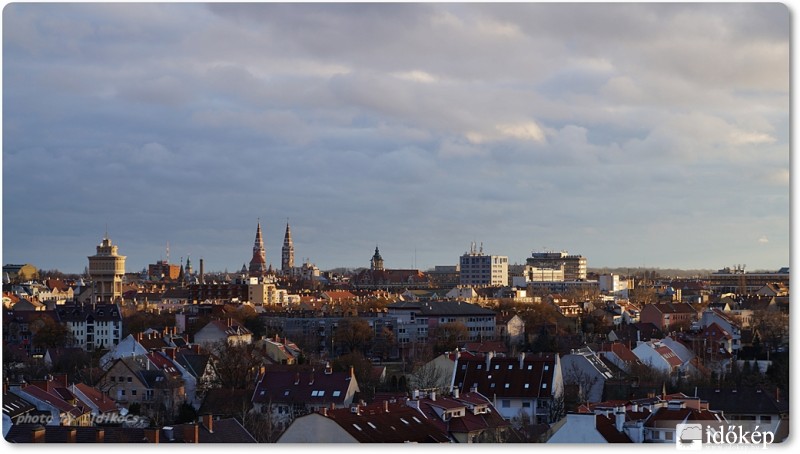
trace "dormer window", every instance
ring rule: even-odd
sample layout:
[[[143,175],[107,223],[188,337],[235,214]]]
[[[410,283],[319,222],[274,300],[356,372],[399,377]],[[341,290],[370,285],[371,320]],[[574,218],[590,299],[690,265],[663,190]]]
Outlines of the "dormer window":
[[[509,364],[508,366],[508,370],[512,370],[513,368],[513,364]]]

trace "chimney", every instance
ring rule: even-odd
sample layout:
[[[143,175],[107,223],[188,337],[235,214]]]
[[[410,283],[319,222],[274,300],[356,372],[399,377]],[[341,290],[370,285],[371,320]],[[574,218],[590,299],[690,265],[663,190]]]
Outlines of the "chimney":
[[[385,400],[384,403],[384,412],[388,413],[389,411],[389,404],[388,400]]]
[[[623,431],[623,427],[625,420],[625,412],[624,407],[618,407],[615,412],[615,422],[616,428],[618,432],[622,432]]]
[[[459,390],[458,388],[454,388],[453,391],[453,398],[458,399],[459,399],[460,395]]]
[[[315,372],[314,368],[312,368],[312,372],[311,370],[309,385],[313,385],[314,381],[314,372]]]
[[[204,262],[202,258],[201,258],[199,262],[199,274],[200,274],[199,278],[200,284],[204,284]]]
[[[159,443],[160,429],[156,428],[146,428],[148,429],[144,429],[144,434],[146,439],[148,443],[157,444]]]
[[[418,400],[419,398],[419,391],[418,389],[414,389],[412,395],[413,400]]]
[[[199,442],[199,426],[196,424],[185,424],[183,427],[183,443],[193,443],[195,444]]]
[[[494,353],[495,352],[491,351],[486,354],[486,369],[487,371],[490,369],[491,361],[492,360],[494,356]]]
[[[209,433],[213,433],[213,415],[211,414],[206,414],[201,416],[201,419],[202,423],[208,431]]]
[[[296,376],[295,380],[294,385],[299,385],[300,381],[300,373],[298,372],[296,372]]]
[[[320,410],[322,411],[322,415],[326,417],[328,416],[328,408],[326,407],[324,407]]]
[[[475,383],[471,386],[470,391],[472,393],[476,393],[478,392],[478,388],[477,383]]]
[[[333,374],[332,373],[332,367],[329,361],[325,364],[324,374],[329,375]]]
[[[95,443],[102,443],[104,442],[104,438],[105,432],[104,434],[104,429],[100,428],[97,428],[95,432]]]
[[[67,437],[66,442],[69,443],[75,443],[77,438],[77,429],[74,427],[70,427],[67,431]]]
[[[436,401],[436,392],[437,391],[433,390],[431,391],[430,392],[429,397],[431,401]]]
[[[523,368],[525,358],[525,354],[524,352],[520,352],[519,357],[519,367],[521,371]]]
[[[38,426],[33,427],[31,431],[31,441],[34,443],[45,443],[45,427],[40,425],[36,425]]]

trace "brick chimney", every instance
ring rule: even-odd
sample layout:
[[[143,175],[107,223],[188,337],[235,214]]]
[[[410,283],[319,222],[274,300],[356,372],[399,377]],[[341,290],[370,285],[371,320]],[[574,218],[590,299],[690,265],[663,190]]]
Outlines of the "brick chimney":
[[[201,416],[201,421],[204,426],[208,431],[209,433],[213,433],[213,415],[211,414],[206,414]]]
[[[37,425],[31,429],[31,441],[34,443],[45,443],[45,426]]]
[[[486,370],[488,371],[490,368],[491,364],[491,360],[492,360],[494,356],[494,352],[492,351],[491,351],[486,354]]]
[[[95,443],[102,443],[104,442],[104,438],[105,432],[104,434],[104,429],[100,428],[97,428],[95,432]]]
[[[183,439],[184,443],[195,443],[195,444],[199,442],[199,426],[196,424],[185,424],[183,427]]]
[[[67,431],[67,437],[66,442],[69,443],[75,443],[77,439],[77,429],[74,427],[70,427]]]
[[[160,433],[160,429],[156,428],[148,428],[144,430],[144,434],[146,439],[148,443],[157,444],[159,443]]]
[[[384,403],[384,412],[388,413],[389,411],[389,404],[388,400],[385,400]]]

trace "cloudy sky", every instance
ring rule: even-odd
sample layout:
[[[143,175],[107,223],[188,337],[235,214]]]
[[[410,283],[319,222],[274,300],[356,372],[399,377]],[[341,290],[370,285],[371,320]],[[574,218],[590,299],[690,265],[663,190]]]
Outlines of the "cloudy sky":
[[[202,256],[208,270],[238,269],[249,260],[258,218],[265,232],[268,261],[278,267],[285,223],[291,224],[298,264],[308,257],[321,268],[367,266],[377,243],[390,269],[454,264],[474,240],[487,252],[521,263],[534,250],[564,250],[586,256],[590,266],[648,266],[716,269],[742,263],[750,270],[789,266],[790,12],[781,4],[107,4],[8,4],[3,10],[2,261],[81,273],[107,230],[132,272],[165,257],[167,242],[173,264],[190,255],[195,267]]]

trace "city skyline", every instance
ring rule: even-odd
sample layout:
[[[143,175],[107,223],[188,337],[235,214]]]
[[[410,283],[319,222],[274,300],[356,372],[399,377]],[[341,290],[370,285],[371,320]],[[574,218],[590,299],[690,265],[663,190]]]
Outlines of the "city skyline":
[[[106,231],[133,273],[165,257],[166,242],[170,244],[170,261],[204,258],[207,270],[238,270],[250,260],[257,221],[262,226],[268,264],[279,269],[286,221],[291,225],[297,267],[307,258],[321,269],[366,267],[377,243],[388,269],[455,265],[472,242],[483,243],[486,254],[509,256],[509,263],[523,263],[533,250],[564,250],[587,257],[589,266],[715,269],[746,263],[749,270],[789,267],[790,246],[789,167],[789,10],[778,4],[8,4],[3,11],[3,263],[31,263],[40,268],[80,273]]]

